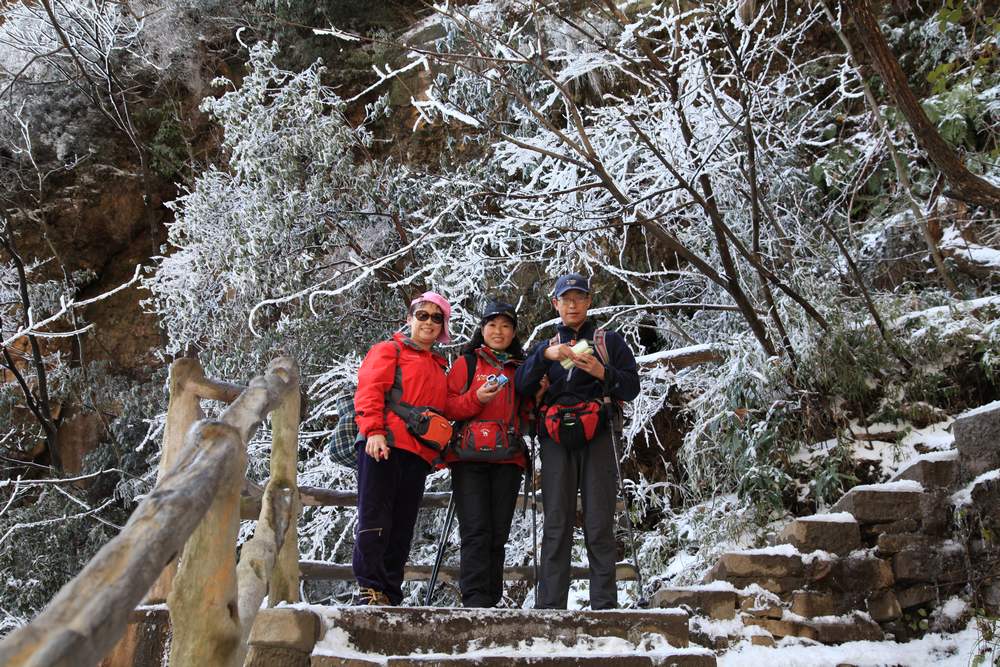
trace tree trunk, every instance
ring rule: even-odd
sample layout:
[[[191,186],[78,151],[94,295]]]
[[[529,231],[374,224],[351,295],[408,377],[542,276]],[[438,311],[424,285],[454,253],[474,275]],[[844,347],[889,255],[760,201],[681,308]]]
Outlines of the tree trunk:
[[[871,59],[871,63],[882,79],[895,105],[906,118],[919,144],[944,175],[951,189],[950,196],[974,205],[1000,210],[1000,189],[968,171],[951,146],[945,142],[929,119],[909,86],[907,78],[898,61],[890,49],[880,29],[869,0],[841,0],[850,15]]]

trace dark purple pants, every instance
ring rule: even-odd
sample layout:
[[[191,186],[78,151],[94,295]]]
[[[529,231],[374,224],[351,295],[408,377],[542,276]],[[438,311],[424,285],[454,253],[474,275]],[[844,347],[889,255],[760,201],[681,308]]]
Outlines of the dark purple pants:
[[[401,602],[404,567],[408,558],[415,524],[424,489],[425,480],[432,467],[422,458],[408,451],[393,448],[388,459],[377,461],[366,454],[362,443],[358,448],[358,519],[352,564],[358,586],[384,592],[394,606]]]

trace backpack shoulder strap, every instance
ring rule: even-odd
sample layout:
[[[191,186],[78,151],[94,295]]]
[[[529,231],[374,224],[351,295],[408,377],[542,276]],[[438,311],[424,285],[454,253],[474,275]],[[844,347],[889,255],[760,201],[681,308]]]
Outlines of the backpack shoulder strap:
[[[594,346],[598,357],[606,367],[609,363],[609,358],[606,337],[607,331],[603,328],[597,328],[594,333]]]
[[[463,394],[468,391],[472,384],[474,378],[477,365],[477,359],[474,352],[468,352],[462,355],[466,362],[467,368],[467,378],[462,392]]]
[[[401,352],[401,346],[399,342],[394,339],[391,340],[396,353],[395,362],[394,381],[389,393],[388,398],[388,403],[399,404],[402,402],[403,389],[402,382],[402,373],[399,363]]]

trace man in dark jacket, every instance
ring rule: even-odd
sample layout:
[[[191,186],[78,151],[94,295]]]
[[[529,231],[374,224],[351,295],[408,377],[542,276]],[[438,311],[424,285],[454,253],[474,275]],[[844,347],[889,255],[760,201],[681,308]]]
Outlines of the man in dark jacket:
[[[605,418],[596,432],[583,448],[574,451],[555,441],[543,425],[539,425],[544,522],[541,555],[541,568],[536,608],[566,608],[570,578],[570,561],[578,489],[582,497],[585,539],[590,570],[590,603],[593,610],[617,607],[615,572],[617,551],[614,530],[614,516],[617,494],[616,464],[609,423]],[[515,375],[515,388],[520,395],[534,395],[546,377],[549,385],[542,399],[543,406],[588,401],[600,401],[606,392],[616,401],[631,401],[638,395],[640,387],[635,358],[622,336],[614,331],[603,332],[603,345],[595,345],[598,328],[586,315],[591,305],[589,280],[575,273],[562,276],[557,280],[552,305],[559,314],[558,341],[544,341],[533,348]],[[570,348],[581,340],[589,340],[593,352],[577,354]]]

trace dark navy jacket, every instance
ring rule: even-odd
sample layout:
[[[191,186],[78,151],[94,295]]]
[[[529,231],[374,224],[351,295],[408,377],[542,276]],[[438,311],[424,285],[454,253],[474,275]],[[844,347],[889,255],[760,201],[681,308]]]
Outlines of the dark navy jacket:
[[[542,404],[549,404],[561,394],[570,393],[584,400],[601,398],[604,394],[604,382],[573,366],[568,372],[559,362],[546,360],[543,353],[549,345],[549,339],[534,345],[525,361],[516,371],[515,386],[517,392],[526,396],[533,396],[543,376],[548,375],[550,386],[542,400]],[[636,362],[633,354],[622,336],[617,332],[606,330],[605,339],[609,360],[605,367],[612,398],[623,401],[631,401],[639,394],[640,386]],[[589,317],[578,332],[560,323],[557,328],[560,342],[565,344],[585,338],[593,344],[596,325]]]

